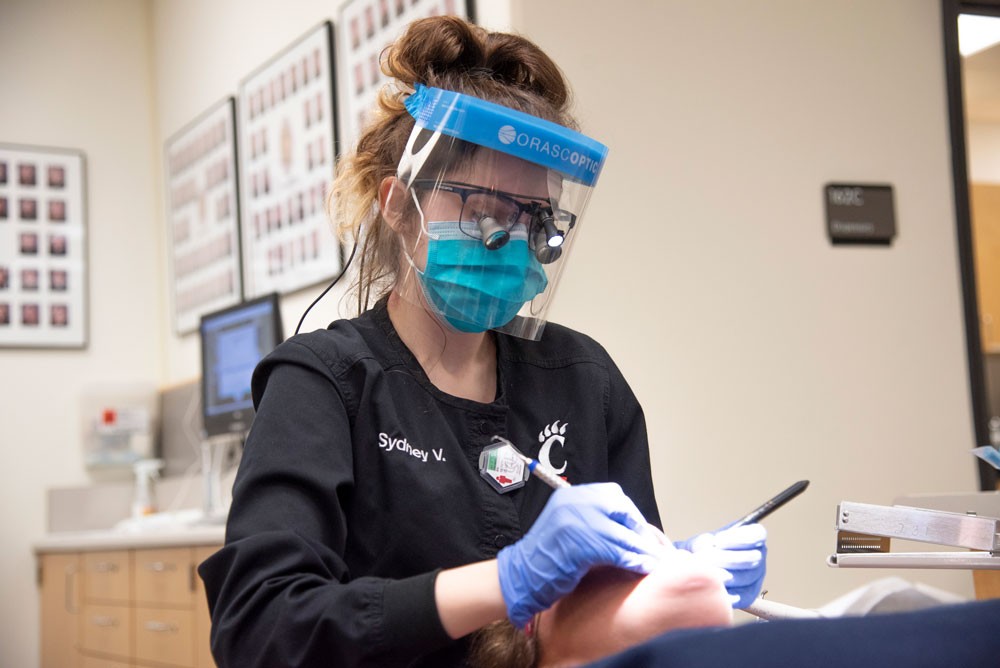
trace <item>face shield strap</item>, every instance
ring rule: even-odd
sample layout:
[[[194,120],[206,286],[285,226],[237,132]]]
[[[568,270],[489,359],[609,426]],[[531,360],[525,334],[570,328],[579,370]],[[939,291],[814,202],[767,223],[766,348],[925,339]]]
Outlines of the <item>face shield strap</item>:
[[[416,208],[420,219],[420,226],[421,230],[414,245],[419,244],[420,239],[425,235],[429,238],[435,238],[428,230],[426,224],[426,219],[415,193],[412,189],[409,192]],[[411,269],[421,276],[423,275],[423,271],[416,264],[413,259],[409,248],[403,246],[403,254]]]
[[[411,188],[409,191],[411,198],[418,213],[420,221],[421,232],[415,243],[419,243],[421,237],[425,235],[429,238],[435,238],[428,229],[426,225],[426,218],[420,205],[419,200],[416,195],[415,190]]]
[[[397,169],[397,177],[409,187],[420,172],[421,168],[433,151],[442,134],[441,132],[431,132],[415,127],[408,140]],[[419,140],[425,140],[418,148],[417,144]]]
[[[507,154],[558,172],[570,180],[589,186],[595,185],[609,150],[606,146],[581,133],[526,113],[463,94],[415,84],[415,92],[405,100],[405,107],[414,119],[417,127],[433,133],[426,142],[417,147],[417,137],[423,134],[415,130],[411,135],[397,172],[404,181],[412,179],[442,134]]]
[[[420,233],[415,241],[414,246],[418,245],[421,238],[426,235],[430,239],[438,237],[430,233],[426,224],[426,218],[419,203],[419,201],[414,190],[410,188],[409,192],[416,208],[420,219]],[[409,249],[404,246],[403,250],[403,254],[409,266],[421,276],[423,273],[416,264],[413,259]]]

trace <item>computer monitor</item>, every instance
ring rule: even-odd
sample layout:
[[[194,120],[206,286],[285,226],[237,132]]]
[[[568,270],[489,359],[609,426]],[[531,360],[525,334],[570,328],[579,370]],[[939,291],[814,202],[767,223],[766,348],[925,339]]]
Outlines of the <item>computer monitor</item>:
[[[273,293],[237,305],[202,316],[200,323],[202,366],[202,410],[205,435],[209,437],[230,434],[244,435],[249,429],[254,413],[251,395],[251,375],[258,362],[283,340],[282,326],[277,293]]]

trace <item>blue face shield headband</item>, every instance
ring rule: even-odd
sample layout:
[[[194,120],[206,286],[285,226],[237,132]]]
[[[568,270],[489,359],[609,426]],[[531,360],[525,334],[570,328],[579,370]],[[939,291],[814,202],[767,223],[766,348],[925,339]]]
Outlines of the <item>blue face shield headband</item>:
[[[416,122],[397,168],[398,181],[386,199],[389,206],[394,196],[412,200],[419,212],[419,233],[412,225],[400,229],[401,247],[413,271],[409,283],[419,290],[401,287],[400,293],[429,306],[439,319],[461,333],[494,329],[525,338],[539,339],[546,321],[546,313],[579,226],[581,215],[606,160],[608,147],[580,133],[547,120],[474,97],[418,84],[404,104]]]
[[[552,170],[571,180],[590,187],[595,185],[608,153],[606,146],[576,131],[514,109],[455,92],[416,84],[414,93],[407,98],[405,105],[417,126],[438,134],[458,139],[510,155]],[[400,163],[399,176],[405,180],[415,178],[423,162],[436,143],[436,138],[429,141],[417,152],[413,151],[413,135]],[[403,165],[406,158],[411,158],[409,165]]]

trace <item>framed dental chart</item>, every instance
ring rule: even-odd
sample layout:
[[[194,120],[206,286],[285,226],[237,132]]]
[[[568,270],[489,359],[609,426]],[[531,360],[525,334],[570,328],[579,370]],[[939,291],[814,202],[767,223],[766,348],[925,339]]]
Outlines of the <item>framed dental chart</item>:
[[[419,18],[438,15],[454,15],[472,21],[474,17],[473,0],[349,0],[340,6],[337,23],[338,105],[338,133],[340,153],[352,150],[374,107],[378,92],[387,80],[380,67],[380,56],[385,47],[394,41],[410,22]]]
[[[167,184],[167,222],[169,233],[173,319],[176,332],[180,334],[196,331],[201,315],[238,303],[242,295],[242,280],[240,260],[239,225],[234,98],[228,97],[209,108],[167,140],[165,147],[165,169]]]
[[[0,347],[43,348],[86,348],[88,327],[87,280],[86,171],[84,154],[78,150],[0,144]]]
[[[325,280],[339,272],[343,263],[341,246],[332,231],[325,210],[326,192],[334,176],[336,112],[334,102],[333,26],[328,21],[311,30],[254,71],[240,83],[238,99],[240,130],[239,156],[241,189],[244,296],[249,299],[271,292],[288,293]]]

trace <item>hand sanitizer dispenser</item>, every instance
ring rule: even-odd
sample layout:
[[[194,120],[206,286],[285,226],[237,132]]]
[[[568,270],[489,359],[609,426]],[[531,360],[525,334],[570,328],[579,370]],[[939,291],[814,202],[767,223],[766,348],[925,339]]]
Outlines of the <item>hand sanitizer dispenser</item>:
[[[155,435],[158,428],[158,392],[153,384],[136,382],[88,385],[81,397],[81,413],[84,423],[83,438],[85,467],[97,474],[109,474],[113,477],[127,476],[129,468],[141,460],[154,458],[156,451]]]
[[[159,471],[165,463],[160,459],[144,459],[134,463],[133,468],[135,475],[135,493],[132,506],[132,519],[139,519],[157,512],[157,507],[155,491],[155,480],[159,475]]]

